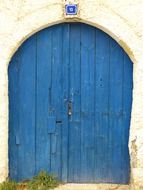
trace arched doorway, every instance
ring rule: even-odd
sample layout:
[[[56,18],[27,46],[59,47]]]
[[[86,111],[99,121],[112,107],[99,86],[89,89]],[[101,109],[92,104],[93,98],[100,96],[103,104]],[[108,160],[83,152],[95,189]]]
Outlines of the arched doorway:
[[[62,180],[66,182],[91,183],[128,183],[130,172],[128,145],[132,96],[132,64],[129,58],[121,47],[109,36],[100,30],[85,24],[75,23],[68,24],[67,23],[50,27],[39,32],[31,37],[22,45],[13,58],[9,66],[9,117],[9,159],[10,177],[19,181],[25,179],[30,178],[41,170],[45,170],[55,174]]]

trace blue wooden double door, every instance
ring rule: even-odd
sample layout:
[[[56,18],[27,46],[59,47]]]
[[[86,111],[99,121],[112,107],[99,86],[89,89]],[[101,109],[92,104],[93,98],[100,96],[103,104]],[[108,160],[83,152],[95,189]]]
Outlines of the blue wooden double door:
[[[82,183],[128,183],[130,171],[128,144],[132,98],[132,64],[129,58],[120,46],[110,37],[100,30],[91,26],[79,23],[64,24],[56,25],[43,30],[30,37],[19,49],[13,57],[9,66],[9,164],[10,178],[14,179],[18,181],[30,178],[43,170],[54,174],[61,180],[65,182]]]

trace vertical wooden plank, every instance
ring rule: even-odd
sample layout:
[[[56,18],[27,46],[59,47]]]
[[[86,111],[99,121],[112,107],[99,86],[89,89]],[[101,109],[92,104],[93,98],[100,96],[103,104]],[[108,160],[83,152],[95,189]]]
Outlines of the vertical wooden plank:
[[[52,94],[51,101],[51,105],[53,110],[53,114],[56,116],[56,120],[62,120],[62,92],[63,86],[61,82],[62,80],[62,26],[60,25],[58,26],[54,26],[52,29],[52,82],[51,80],[52,84],[51,93]],[[56,133],[52,135],[51,136],[51,143],[52,143],[51,147],[53,147],[53,145],[56,145],[54,153],[51,153],[51,172],[54,173],[61,179],[61,175],[62,170],[61,165],[61,136],[62,128],[61,124],[57,124]]]
[[[63,112],[62,119],[63,117],[62,123],[63,121],[62,128],[62,138],[61,136],[62,144],[62,164],[62,180],[63,182],[67,182],[68,172],[68,136],[68,124],[69,126],[68,117],[68,107],[69,91],[69,56],[70,58],[69,50],[70,26],[70,24],[63,24],[62,27],[63,28],[62,31],[63,48],[62,57],[63,55],[61,67],[62,67],[62,81],[61,81],[63,85],[62,96]]]
[[[125,183],[129,183],[130,177],[130,167],[129,150],[128,146],[129,140],[129,134],[130,126],[131,114],[132,102],[132,98],[133,80],[133,64],[126,53],[124,52],[123,51],[124,57],[124,68],[123,77],[124,81],[123,86],[123,127],[123,135],[122,142],[123,140],[122,160],[123,164],[122,165],[123,171],[124,169],[123,176],[123,182]]]
[[[68,171],[69,169],[68,176],[68,182],[79,182],[80,178],[80,24],[75,23],[70,25],[70,67],[69,84],[70,88],[69,93],[69,101],[71,101],[72,107],[72,114],[69,118],[69,156]]]
[[[34,35],[24,43],[22,47],[22,51],[20,60],[19,81],[19,120],[20,136],[19,157],[18,156],[19,164],[19,180],[23,180],[29,178],[31,178],[35,173],[35,92],[36,80],[35,82],[36,76],[36,36]]]
[[[110,182],[123,183],[123,174],[124,170],[122,167],[122,139],[123,127],[125,127],[123,124],[123,60],[123,52],[121,48],[119,46],[114,40],[110,39],[110,96],[109,103],[110,109],[110,129],[109,127],[110,133],[110,137],[109,135],[110,141],[109,157],[110,159]]]
[[[44,30],[37,34],[37,79],[36,84],[37,82],[36,95],[36,173],[41,172],[39,171],[44,170],[50,172],[50,156],[51,152],[50,147],[50,142],[51,144],[50,137],[51,136],[48,132],[49,122],[48,124],[48,119],[50,115],[51,93],[51,65],[52,59],[51,61],[52,47],[51,42],[52,28],[49,28]]]
[[[19,74],[20,58],[19,60],[20,52],[20,48],[16,53],[12,59],[12,60],[9,65],[8,71],[9,77],[9,176],[11,179],[18,180],[18,148],[20,144],[16,142],[16,139],[19,135],[19,95]]]
[[[94,74],[95,68],[95,30],[90,26],[82,24],[81,27],[81,172],[80,170],[81,174],[80,182],[94,182],[94,140],[95,136],[94,131],[94,98],[95,96],[94,91],[94,87],[95,83],[94,78],[95,72]]]
[[[109,92],[109,39],[107,35],[101,31],[97,29],[96,32],[96,80],[95,95],[96,99],[95,104],[95,128],[96,126],[95,133],[95,140],[96,138],[95,147],[96,154],[95,163],[95,181],[98,182],[108,182],[108,155],[108,136],[109,124],[108,120],[109,114],[108,110]]]

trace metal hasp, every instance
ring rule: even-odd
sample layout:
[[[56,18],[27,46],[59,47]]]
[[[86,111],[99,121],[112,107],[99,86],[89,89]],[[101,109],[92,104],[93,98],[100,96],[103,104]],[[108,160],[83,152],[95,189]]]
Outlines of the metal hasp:
[[[72,102],[70,100],[68,103],[68,115],[71,116],[72,114]]]
[[[76,4],[69,4],[65,6],[66,15],[77,15],[78,9],[78,5]]]

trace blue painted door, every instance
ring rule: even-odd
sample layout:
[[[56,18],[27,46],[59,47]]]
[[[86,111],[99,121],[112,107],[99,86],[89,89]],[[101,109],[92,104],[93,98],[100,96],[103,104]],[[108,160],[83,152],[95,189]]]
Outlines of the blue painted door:
[[[129,58],[120,46],[110,37],[100,30],[84,24],[77,23],[56,25],[41,31],[31,37],[21,46],[12,59],[9,68],[9,118],[9,161],[10,177],[18,181],[30,178],[41,170],[45,170],[58,176],[58,178],[65,182],[92,183],[106,182],[111,183],[128,183],[130,171],[128,146],[129,132],[132,98],[132,64]]]

